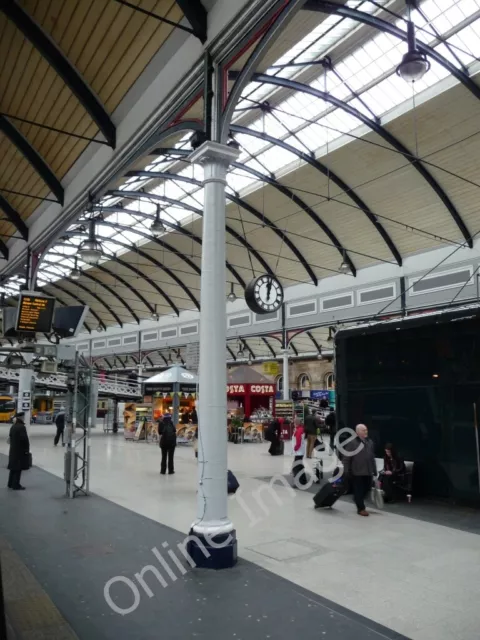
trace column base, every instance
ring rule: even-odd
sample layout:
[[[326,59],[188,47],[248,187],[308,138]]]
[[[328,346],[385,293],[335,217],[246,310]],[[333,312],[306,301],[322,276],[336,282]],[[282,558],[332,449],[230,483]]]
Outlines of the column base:
[[[228,533],[215,536],[205,536],[197,532],[192,528],[189,533],[189,539],[187,545],[187,552],[195,564],[196,568],[202,568],[219,570],[235,566],[237,562],[237,544],[236,531],[233,530]]]

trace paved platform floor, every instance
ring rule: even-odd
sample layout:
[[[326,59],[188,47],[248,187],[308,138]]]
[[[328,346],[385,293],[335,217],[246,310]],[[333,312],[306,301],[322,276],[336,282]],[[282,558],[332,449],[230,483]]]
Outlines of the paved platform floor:
[[[245,566],[266,569],[269,573],[255,571],[251,574],[273,575],[287,579],[280,584],[290,586],[276,602],[278,612],[291,609],[292,583],[305,590],[308,599],[318,597],[324,607],[343,606],[346,617],[357,614],[372,622],[357,622],[369,630],[373,622],[384,626],[384,638],[392,637],[390,630],[413,640],[478,640],[480,624],[480,537],[475,533],[385,511],[372,513],[371,518],[358,518],[350,501],[339,501],[335,509],[327,511],[314,510],[311,493],[295,492],[282,484],[274,489],[259,477],[281,477],[290,469],[291,457],[269,457],[266,444],[229,445],[229,466],[236,474],[241,484],[241,493],[230,502],[230,513],[237,530],[241,559],[252,563]],[[113,503],[145,518],[173,529],[176,536],[187,531],[195,516],[196,498],[196,463],[192,449],[177,447],[175,476],[159,476],[159,449],[153,444],[125,442],[121,434],[105,436],[99,433],[92,436],[92,491]],[[63,449],[53,447],[53,428],[32,427],[32,446],[35,464],[57,476],[63,474]],[[0,502],[2,527],[6,507],[11,507],[13,497],[18,503],[42,489],[61,502],[62,483],[50,484],[35,470],[25,477],[25,483],[31,490],[22,495],[8,493],[8,504]],[[0,452],[6,453],[6,427],[0,427]],[[294,635],[316,638],[324,637],[315,631],[311,636],[303,629]],[[292,630],[286,628],[272,638],[292,637]],[[101,542],[87,539],[84,543],[95,546]],[[276,588],[272,578],[265,592]],[[342,633],[330,636],[341,639],[350,637]],[[68,506],[69,512],[77,508],[74,503]],[[101,564],[111,556],[104,553]],[[28,527],[29,516],[21,526]]]

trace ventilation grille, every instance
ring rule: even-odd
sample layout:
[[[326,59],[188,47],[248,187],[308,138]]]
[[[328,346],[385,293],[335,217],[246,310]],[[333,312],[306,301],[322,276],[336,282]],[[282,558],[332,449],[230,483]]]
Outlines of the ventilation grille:
[[[173,329],[168,329],[161,331],[161,337],[162,339],[176,337],[177,335],[177,329],[175,328]]]
[[[273,312],[264,314],[255,314],[255,322],[257,323],[261,322],[274,321],[278,320],[279,316],[278,310],[277,312]]]
[[[89,347],[88,343],[83,343],[78,345],[77,346],[77,351],[81,352],[88,351]]]
[[[322,300],[322,311],[330,311],[334,310],[353,306],[353,293],[349,293],[344,295],[328,298]]]
[[[304,315],[308,315],[313,314],[317,312],[317,304],[315,300],[304,303],[296,304],[292,304],[288,306],[288,313],[289,317],[294,317]]]
[[[450,288],[468,284],[472,284],[472,268],[470,267],[461,270],[430,276],[414,282],[410,290],[411,295],[419,294],[431,291]]]
[[[154,341],[158,339],[158,333],[156,330],[155,332],[145,333],[142,336],[142,340],[143,342]]]
[[[228,320],[228,324],[229,328],[242,326],[249,325],[250,323],[250,316],[248,315],[242,315],[244,316],[240,316],[229,318]]]
[[[105,348],[106,346],[106,340],[96,340],[98,341],[94,341],[92,347],[94,349],[98,349]]]
[[[123,344],[125,345],[129,344],[133,344],[137,343],[137,336],[128,336],[123,338]]]
[[[394,284],[389,284],[391,285],[384,286],[380,288],[361,291],[359,293],[359,304],[366,304],[374,302],[387,300],[391,299],[395,297],[395,288]]]
[[[180,335],[188,335],[197,334],[198,332],[198,324],[194,324],[196,325],[191,325],[185,326],[180,328]]]
[[[116,338],[108,340],[108,346],[110,347],[119,346],[123,343],[122,342],[120,338]]]

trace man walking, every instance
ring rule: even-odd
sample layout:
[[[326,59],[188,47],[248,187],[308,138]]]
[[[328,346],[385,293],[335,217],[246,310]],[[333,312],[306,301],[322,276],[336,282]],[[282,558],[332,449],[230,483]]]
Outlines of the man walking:
[[[9,437],[10,444],[8,469],[10,470],[8,482],[8,488],[15,490],[24,490],[25,488],[20,483],[22,471],[29,469],[29,460],[30,444],[24,420],[25,413],[21,412],[16,415],[16,420],[10,430]]]
[[[368,430],[365,425],[359,424],[356,428],[356,437],[345,445],[345,454],[343,458],[344,470],[346,477],[350,477],[353,485],[354,500],[357,508],[357,513],[362,516],[368,516],[369,514],[365,507],[365,498],[372,486],[373,477],[377,475],[377,471],[374,450],[374,445],[372,440],[368,438]]]
[[[62,406],[56,417],[55,422],[57,430],[54,440],[54,446],[57,446],[61,436],[62,442],[62,446],[65,446],[64,441],[65,417],[65,410]]]

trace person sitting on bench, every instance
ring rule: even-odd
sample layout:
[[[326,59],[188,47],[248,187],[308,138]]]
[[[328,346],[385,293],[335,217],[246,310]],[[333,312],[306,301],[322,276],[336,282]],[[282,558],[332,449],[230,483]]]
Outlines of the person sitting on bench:
[[[387,443],[385,446],[384,461],[384,467],[380,474],[380,479],[384,493],[384,498],[386,502],[393,502],[398,496],[398,489],[404,482],[406,471],[404,460],[397,453],[392,443]]]

